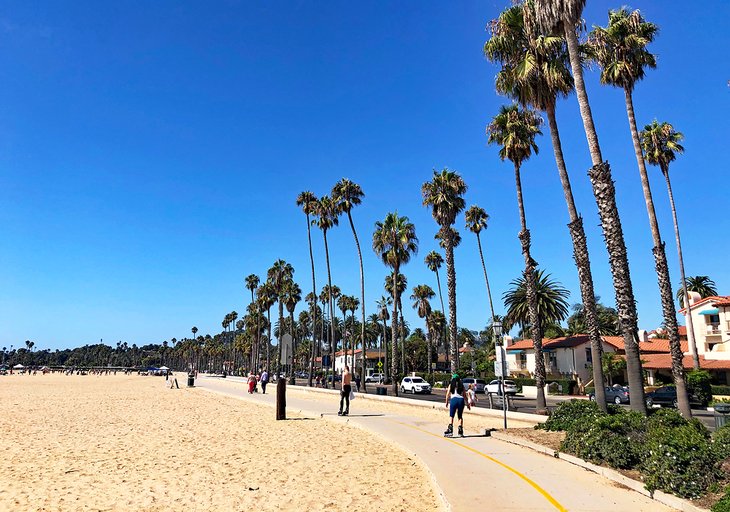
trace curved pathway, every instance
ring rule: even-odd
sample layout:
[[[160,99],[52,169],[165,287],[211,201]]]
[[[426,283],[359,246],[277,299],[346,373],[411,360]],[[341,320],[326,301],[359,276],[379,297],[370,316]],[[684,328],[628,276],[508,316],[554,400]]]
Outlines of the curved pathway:
[[[336,421],[346,421],[377,434],[419,457],[432,473],[446,500],[454,511],[551,511],[662,512],[670,509],[640,494],[624,489],[601,477],[564,461],[546,456],[512,444],[500,441],[466,429],[466,437],[449,439],[442,436],[444,425],[417,417],[392,413],[352,415],[344,419],[336,415],[338,399],[334,391],[330,394],[310,393],[296,387],[288,387],[286,408]],[[274,405],[276,384],[269,385],[270,394],[247,395],[244,383],[234,378],[225,383],[220,379],[202,377],[196,381],[196,385],[208,390],[259,403]],[[238,386],[231,386],[232,382],[240,382],[240,392]],[[351,408],[357,410],[356,401]]]

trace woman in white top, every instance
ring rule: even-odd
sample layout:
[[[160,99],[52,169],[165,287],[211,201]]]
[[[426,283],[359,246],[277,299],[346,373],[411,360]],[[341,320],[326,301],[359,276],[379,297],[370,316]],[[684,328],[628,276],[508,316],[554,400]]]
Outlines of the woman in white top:
[[[453,425],[455,413],[458,417],[459,422],[458,431],[458,435],[463,437],[463,412],[465,404],[464,396],[465,394],[463,383],[458,374],[453,374],[446,396],[446,407],[449,407],[450,415],[450,422],[444,434],[445,436],[449,437],[453,435]]]

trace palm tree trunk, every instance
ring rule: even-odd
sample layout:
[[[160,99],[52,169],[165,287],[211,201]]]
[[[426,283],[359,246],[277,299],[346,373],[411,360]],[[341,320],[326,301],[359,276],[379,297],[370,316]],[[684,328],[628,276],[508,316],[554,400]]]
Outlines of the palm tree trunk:
[[[385,318],[383,321],[383,339],[382,337],[384,359],[383,364],[385,369],[389,368],[388,363],[388,350],[387,327],[387,321]]]
[[[571,185],[562,151],[562,146],[555,114],[555,105],[550,105],[546,111],[548,118],[554,154],[568,210],[570,221],[568,225],[573,245],[573,254],[577,268],[582,300],[584,305],[584,315],[591,346],[591,360],[596,401],[599,407],[603,412],[607,412],[602,363],[602,355],[603,351],[596,308],[596,301],[586,237],[583,226],[582,219],[578,214],[575,204]]]
[[[545,362],[543,357],[541,323],[538,313],[538,303],[536,291],[536,282],[535,269],[537,264],[530,254],[530,233],[527,228],[524,208],[519,165],[515,164],[515,175],[518,205],[521,225],[521,230],[518,236],[521,243],[523,256],[525,261],[524,279],[526,284],[526,294],[530,323],[530,330],[535,350],[535,378],[537,390],[537,397],[536,412],[541,415],[547,411],[546,400],[544,391],[545,383]]]
[[[482,266],[487,290],[489,303],[490,306],[491,318],[494,322],[495,316],[493,304],[492,297],[485,264],[483,254],[480,238],[480,235],[477,231],[476,235],[478,244],[478,249]]]
[[[433,385],[432,357],[432,335],[431,330],[429,326],[429,318],[427,315],[426,319],[427,339],[427,356],[428,360],[427,365],[427,372],[430,377],[429,381]]]
[[[435,272],[437,280],[437,284],[439,295],[440,301],[442,308],[442,312],[446,317],[446,310],[444,304],[440,282],[440,279],[438,269]],[[439,344],[442,345],[443,343],[443,336],[441,332],[439,335]],[[446,351],[446,357],[448,363],[449,356],[448,351]]]
[[[603,161],[583,78],[579,46],[575,29],[571,24],[563,23],[577,97],[593,166],[588,174],[591,181],[594,195],[597,204],[611,269],[621,330],[624,339],[629,385],[632,390],[631,409],[646,414],[646,408],[643,384],[643,375],[637,335],[638,325],[635,300],[632,287],[625,243],[615,198],[615,190],[609,164]]]
[[[662,308],[665,326],[668,330],[670,350],[672,361],[672,373],[677,392],[678,409],[685,418],[691,418],[691,411],[685,381],[683,362],[683,355],[679,338],[674,299],[665,251],[665,245],[661,238],[646,168],[637,128],[631,89],[625,88],[625,99],[628,118],[644,196],[654,245],[652,250],[654,257],[661,298]]]
[[[661,167],[664,175],[667,186],[673,220],[680,271],[680,275],[683,288],[684,304],[687,309],[687,313],[686,317],[687,327],[688,343],[693,359],[693,366],[695,370],[700,369],[700,364],[693,327],[693,322],[691,314],[689,310],[689,297],[686,284],[686,280],[681,243],[676,210],[668,168]]]
[[[332,384],[335,389],[334,363],[335,359],[335,344],[334,307],[332,294],[331,273],[329,255],[327,236],[327,231],[323,230],[325,249],[329,291],[328,296],[329,310],[331,322],[330,321],[331,326],[330,351],[331,359],[330,364],[332,371]]]
[[[456,299],[456,277],[454,261],[454,242],[451,230],[446,225],[446,249],[445,247],[446,256],[448,299],[449,305],[449,339],[450,345],[449,350],[451,357],[450,366],[452,374],[457,372],[458,357],[457,322]]]
[[[306,214],[307,224],[307,229],[312,276],[312,286],[313,284],[312,293],[315,298],[312,302],[311,307],[312,335],[312,344],[309,365],[308,386],[312,388],[313,370],[315,356],[316,326],[316,292],[315,269],[311,236],[311,224],[309,216],[309,213]]]
[[[403,314],[402,302],[399,295],[398,303],[399,317],[399,337],[400,349],[401,375],[405,377],[406,371],[405,366],[406,364],[405,343],[405,324]]]
[[[399,265],[397,262],[394,266],[393,278],[392,282],[394,299],[391,326],[391,377],[394,396],[398,396],[398,381],[397,377],[398,367],[398,341],[397,337],[398,329],[398,307],[399,295],[397,286],[399,270]]]
[[[355,241],[358,254],[360,275],[361,297],[361,319],[362,323],[361,328],[361,338],[363,354],[362,354],[361,377],[364,386],[365,383],[366,367],[365,332],[366,313],[365,308],[364,277],[362,256],[361,249],[350,211],[347,211],[348,218],[353,234]],[[353,360],[353,367],[354,365],[354,358]]]
[[[270,310],[270,306],[267,310],[267,317],[268,327],[267,331],[266,350],[266,368],[269,373],[271,369],[270,362],[270,353],[271,333]],[[278,375],[277,378],[278,380]]]

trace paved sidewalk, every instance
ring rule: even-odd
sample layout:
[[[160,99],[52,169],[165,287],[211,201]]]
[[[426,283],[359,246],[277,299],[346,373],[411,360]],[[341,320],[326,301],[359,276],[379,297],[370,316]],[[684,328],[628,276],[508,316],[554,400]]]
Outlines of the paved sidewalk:
[[[432,473],[446,500],[454,511],[558,511],[662,512],[670,509],[637,493],[620,488],[608,480],[563,461],[539,454],[527,449],[484,436],[484,432],[470,432],[467,424],[466,437],[449,439],[442,436],[447,416],[444,411],[444,421],[439,424],[419,417],[389,413],[372,413],[358,414],[357,400],[351,406],[352,415],[345,418],[336,415],[339,399],[337,394],[308,393],[300,388],[289,386],[286,397],[288,410],[334,421],[342,421],[373,432],[398,445],[407,452],[415,454]],[[247,394],[242,380],[228,378],[226,383],[220,379],[202,377],[195,382],[197,386],[212,391],[259,403],[274,404],[276,387],[273,383],[268,394]]]

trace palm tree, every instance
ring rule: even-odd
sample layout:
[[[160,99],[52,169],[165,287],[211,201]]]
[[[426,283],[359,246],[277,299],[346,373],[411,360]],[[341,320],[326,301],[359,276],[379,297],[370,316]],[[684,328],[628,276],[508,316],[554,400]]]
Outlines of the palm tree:
[[[347,214],[348,219],[353,235],[358,253],[360,274],[360,280],[361,294],[360,298],[361,310],[361,338],[364,344],[365,334],[366,319],[365,304],[364,281],[363,265],[361,249],[351,214],[352,207],[360,204],[364,193],[359,185],[345,178],[343,178],[335,184],[332,190],[332,197],[338,204],[341,211]],[[366,369],[366,359],[363,347],[363,354],[361,370],[361,378],[364,384]]]
[[[290,279],[285,282],[282,294],[284,305],[290,317],[290,333],[292,337],[292,354],[296,354],[296,340],[294,327],[295,325],[293,315],[297,305],[301,300],[301,295],[302,291],[299,285]],[[292,374],[293,372],[294,360],[292,359]]]
[[[428,329],[431,333],[432,338],[436,338],[441,339],[441,336],[445,329],[446,324],[446,320],[445,316],[442,311],[436,310],[432,310],[430,315],[427,318]],[[437,349],[436,359],[438,360],[438,351]],[[431,362],[429,360],[429,365]]]
[[[442,293],[441,290],[439,273],[438,270],[440,269],[444,262],[443,258],[440,253],[434,250],[429,252],[426,256],[424,261],[426,265],[431,271],[435,273],[437,281],[437,286],[441,304],[443,312],[445,311]]]
[[[398,313],[397,319],[399,320],[398,339],[398,344],[400,351],[401,372],[405,374],[404,340],[405,336],[403,330],[405,323],[403,317],[403,312],[401,296],[406,291],[408,284],[407,277],[401,273],[396,278],[394,273],[393,272],[385,277],[384,287],[391,295],[395,303],[395,309]],[[397,297],[392,293],[395,287],[398,291]]]
[[[440,172],[434,171],[432,181],[424,183],[421,188],[424,206],[431,207],[433,219],[439,224],[446,255],[447,279],[449,310],[449,331],[452,373],[456,371],[458,354],[456,296],[456,275],[454,261],[454,250],[455,246],[453,225],[456,221],[456,217],[465,207],[463,196],[466,192],[467,186],[462,178],[458,173],[445,169]]]
[[[542,356],[542,333],[536,292],[535,271],[537,263],[530,255],[530,233],[527,227],[523,201],[520,171],[522,163],[530,157],[533,151],[537,154],[538,148],[535,142],[535,136],[542,133],[539,128],[542,121],[538,114],[529,109],[520,109],[517,105],[501,106],[500,112],[487,127],[489,144],[500,144],[499,156],[502,160],[509,159],[514,165],[516,188],[521,230],[518,236],[521,243],[525,263],[524,278],[526,282],[526,296],[529,309],[531,334],[535,350],[536,363],[535,368],[535,377],[537,388],[537,410],[541,412],[547,410],[544,392],[545,376],[544,360]]]
[[[314,209],[315,217],[312,222],[322,230],[325,248],[328,283],[329,288],[332,289],[331,277],[331,273],[327,235],[328,231],[333,227],[338,225],[340,212],[337,203],[328,196],[325,195],[318,200]],[[329,311],[331,326],[331,341],[330,350],[332,359],[331,364],[334,365],[334,341],[335,337],[334,326],[334,307],[332,295],[328,294]]]
[[[428,319],[431,314],[432,308],[431,310],[430,300],[434,298],[435,292],[427,285],[418,285],[413,288],[411,298],[414,302],[412,307],[417,310],[417,313],[420,318],[425,320],[427,332],[427,355],[428,365],[427,370],[431,377],[431,381],[433,380],[432,361],[432,336],[431,327],[428,321]]]
[[[245,285],[246,289],[250,290],[251,294],[251,304],[255,304],[255,300],[254,291],[258,288],[260,281],[258,276],[254,274],[249,274],[245,279]],[[255,348],[251,352],[251,368],[255,368],[256,364],[255,357],[255,353],[258,349],[260,341],[259,329],[257,326],[256,333],[255,344]],[[255,317],[258,318],[258,315]]]
[[[662,241],[635,117],[633,102],[633,91],[636,83],[644,77],[646,67],[656,68],[655,56],[646,49],[647,45],[652,42],[659,28],[652,23],[646,22],[638,10],[631,12],[626,8],[609,11],[609,22],[607,27],[595,27],[589,36],[589,52],[601,69],[600,79],[602,83],[622,88],[624,92],[626,108],[632,140],[639,171],[654,246],[652,250],[654,257],[660,293],[664,323],[668,331],[674,383],[677,388],[678,407],[683,416],[690,418],[691,414],[685,381],[683,363],[683,354],[680,343],[671,282],[665,251],[665,245]]]
[[[271,284],[268,281],[260,285],[257,291],[257,299],[259,303],[259,311],[267,311],[267,328],[266,351],[266,367],[267,371],[271,371],[270,362],[271,340],[271,326],[270,309],[277,300],[277,296]]]
[[[682,249],[676,210],[669,172],[669,163],[676,159],[676,153],[681,153],[685,150],[680,143],[684,138],[682,133],[675,131],[671,124],[664,122],[659,124],[655,119],[652,124],[646,125],[640,135],[642,147],[647,163],[659,166],[665,178],[672,214],[682,287],[679,296],[680,305],[689,303]],[[689,348],[693,358],[694,369],[700,369],[700,363],[695,340],[692,317],[689,313],[686,317]]]
[[[384,353],[384,368],[388,369],[388,342],[386,333],[388,328],[387,325],[387,321],[390,317],[388,309],[393,303],[391,295],[381,296],[381,297],[376,303],[378,311],[378,318],[383,321],[382,346]]]
[[[279,322],[280,329],[278,339],[278,353],[276,365],[276,375],[278,376],[280,372],[283,328],[281,328],[283,325],[284,295],[284,291],[289,281],[293,280],[293,276],[294,270],[292,265],[281,259],[278,259],[267,272],[267,282],[270,283],[278,304]]]
[[[350,296],[348,302],[348,309],[351,313],[351,324],[353,331],[357,327],[354,315],[357,310],[360,306],[360,302],[358,298],[354,296]],[[355,364],[355,348],[356,336],[354,332],[351,332],[351,352],[353,368]],[[365,330],[363,326],[361,333],[361,341],[363,344],[362,348],[363,368],[364,369],[365,350],[364,341]],[[362,376],[364,382],[364,370]]]
[[[478,242],[478,249],[483,270],[487,291],[492,321],[493,323],[495,315],[490,287],[481,244],[480,236],[480,232],[487,228],[487,222],[489,217],[485,210],[473,204],[465,213],[466,228],[475,234]]]
[[[535,16],[534,20],[544,33],[550,34],[555,30],[561,30],[565,36],[578,103],[592,161],[592,167],[588,173],[597,205],[604,237],[609,256],[617,307],[621,321],[622,331],[627,359],[627,374],[632,393],[631,408],[644,414],[647,412],[643,388],[643,375],[638,342],[638,318],[631,280],[627,254],[620,218],[615,199],[615,189],[609,163],[603,160],[584,81],[581,57],[581,51],[577,35],[577,28],[581,22],[581,16],[586,0],[535,0]]]
[[[714,281],[707,276],[691,276],[686,278],[684,283],[680,283],[680,286],[684,286],[688,292],[694,292],[699,294],[701,298],[717,295],[717,289]],[[685,305],[684,298],[683,287],[677,293],[677,297],[682,307]]]
[[[391,360],[391,377],[393,381],[393,393],[397,396],[398,392],[396,336],[398,330],[397,313],[397,307],[399,296],[397,284],[401,265],[408,263],[412,255],[417,254],[418,242],[414,226],[406,216],[401,217],[395,211],[387,214],[384,220],[376,222],[372,245],[374,252],[380,256],[384,264],[392,268],[394,276],[393,283],[393,294],[395,298],[393,305],[393,310],[391,326],[392,349]]]
[[[311,237],[311,226],[310,215],[315,214],[318,200],[312,192],[308,191],[304,191],[299,194],[296,201],[297,206],[301,206],[306,216],[308,241],[312,275],[312,294],[316,295],[316,291],[315,268],[313,254],[313,249]],[[312,336],[313,342],[311,346],[311,352],[309,364],[308,381],[308,386],[312,387],[313,372],[313,368],[315,356],[315,350],[316,330],[314,327],[316,324],[316,300],[314,301],[308,301],[310,306],[313,327],[312,332]]]
[[[566,96],[573,90],[573,80],[567,67],[568,57],[565,39],[559,35],[544,35],[537,33],[525,20],[534,17],[534,6],[531,2],[507,8],[491,25],[491,39],[485,44],[484,51],[488,59],[499,62],[502,66],[496,81],[498,91],[511,97],[525,107],[529,106],[545,112],[548,119],[555,159],[570,219],[568,226],[573,245],[573,255],[577,267],[585,320],[592,350],[593,382],[604,383],[601,361],[602,347],[590,260],[582,218],[577,211],[563,153],[556,117],[556,98]],[[607,410],[604,387],[600,383],[596,388],[596,401],[603,410]]]
[[[558,283],[552,280],[550,274],[545,274],[544,270],[535,270],[536,295],[538,307],[538,314],[541,322],[546,325],[555,323],[559,323],[567,318],[569,311],[568,299],[570,293]],[[529,326],[531,322],[529,303],[526,283],[524,277],[513,280],[510,284],[510,289],[503,294],[504,301],[507,312],[504,318],[505,329],[510,329],[514,324],[522,327]]]

